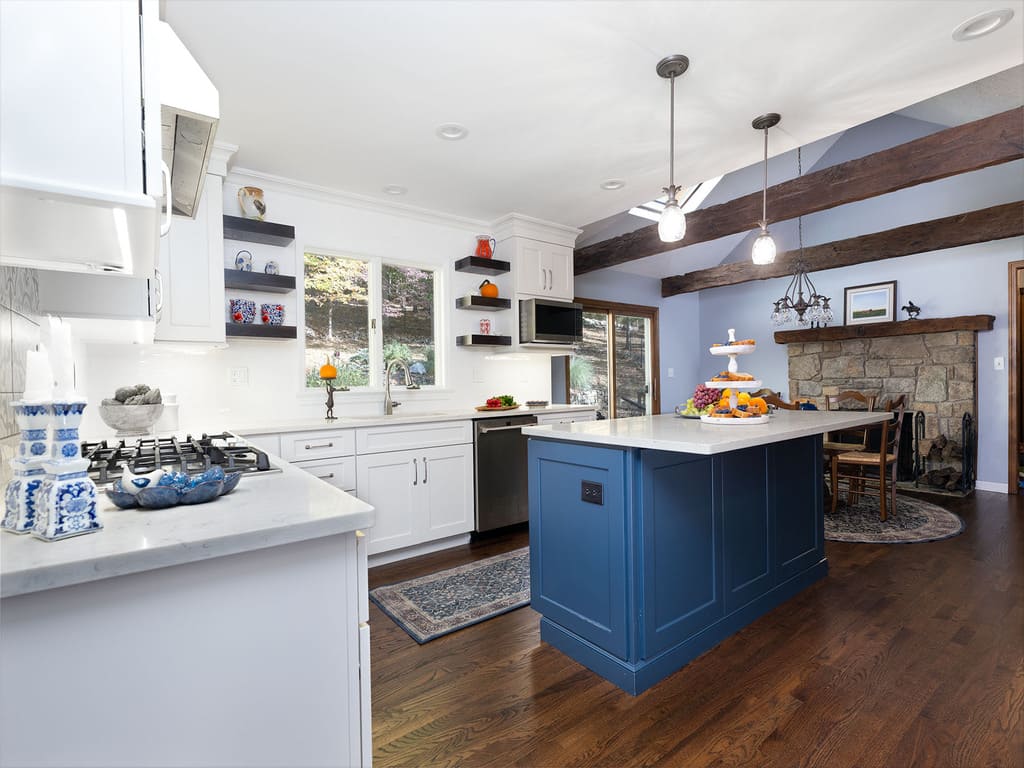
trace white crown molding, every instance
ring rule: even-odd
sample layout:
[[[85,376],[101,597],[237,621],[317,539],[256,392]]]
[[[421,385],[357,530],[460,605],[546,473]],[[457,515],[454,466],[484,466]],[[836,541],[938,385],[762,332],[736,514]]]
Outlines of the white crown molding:
[[[238,149],[237,145],[231,144],[224,142],[215,142],[210,157],[207,172],[223,177],[227,176],[228,172],[228,165],[231,159]]]
[[[322,201],[433,224],[444,224],[478,232],[485,231],[489,223],[479,220],[440,212],[394,202],[384,202],[367,196],[240,167],[231,169],[227,180],[245,185],[253,181],[259,182],[261,186],[270,185],[280,190]]]
[[[513,212],[499,218],[491,225],[494,232],[495,239],[499,241],[515,236],[524,237],[543,242],[570,247],[574,247],[576,239],[582,230],[577,228],[544,220],[518,213]]]

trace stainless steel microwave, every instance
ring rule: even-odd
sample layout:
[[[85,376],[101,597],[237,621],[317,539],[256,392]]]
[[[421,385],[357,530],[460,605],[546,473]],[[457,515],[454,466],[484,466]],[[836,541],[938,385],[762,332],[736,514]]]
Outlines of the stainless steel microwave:
[[[535,343],[557,345],[570,345],[582,339],[583,321],[583,309],[581,304],[543,299],[528,299],[519,301],[520,317],[520,343]]]

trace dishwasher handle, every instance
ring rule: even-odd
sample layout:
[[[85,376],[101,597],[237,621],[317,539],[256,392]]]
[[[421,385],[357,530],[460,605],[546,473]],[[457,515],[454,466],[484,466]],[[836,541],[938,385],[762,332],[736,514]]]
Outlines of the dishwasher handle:
[[[477,430],[479,434],[485,434],[493,432],[497,432],[515,430],[520,430],[525,426],[532,426],[528,423],[526,424],[521,424],[497,427],[481,427]]]

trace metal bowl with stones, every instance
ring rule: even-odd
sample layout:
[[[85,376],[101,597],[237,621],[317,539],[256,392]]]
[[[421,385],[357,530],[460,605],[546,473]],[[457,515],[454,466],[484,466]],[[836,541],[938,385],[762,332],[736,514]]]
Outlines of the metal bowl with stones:
[[[104,404],[99,406],[99,413],[102,420],[108,427],[115,429],[118,437],[150,434],[153,426],[160,417],[165,407],[161,402],[157,404],[131,405],[114,405]]]

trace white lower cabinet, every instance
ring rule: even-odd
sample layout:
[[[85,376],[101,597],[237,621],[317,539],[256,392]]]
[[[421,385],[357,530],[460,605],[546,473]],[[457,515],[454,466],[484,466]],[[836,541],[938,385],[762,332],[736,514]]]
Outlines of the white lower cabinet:
[[[472,443],[361,455],[356,456],[356,484],[358,497],[374,506],[377,513],[376,523],[368,532],[370,555],[469,532],[473,525],[473,448]]]
[[[596,419],[596,411],[583,411],[579,412],[568,412],[553,414],[545,414],[537,416],[537,425],[558,424],[563,424],[584,421],[592,421]]]

